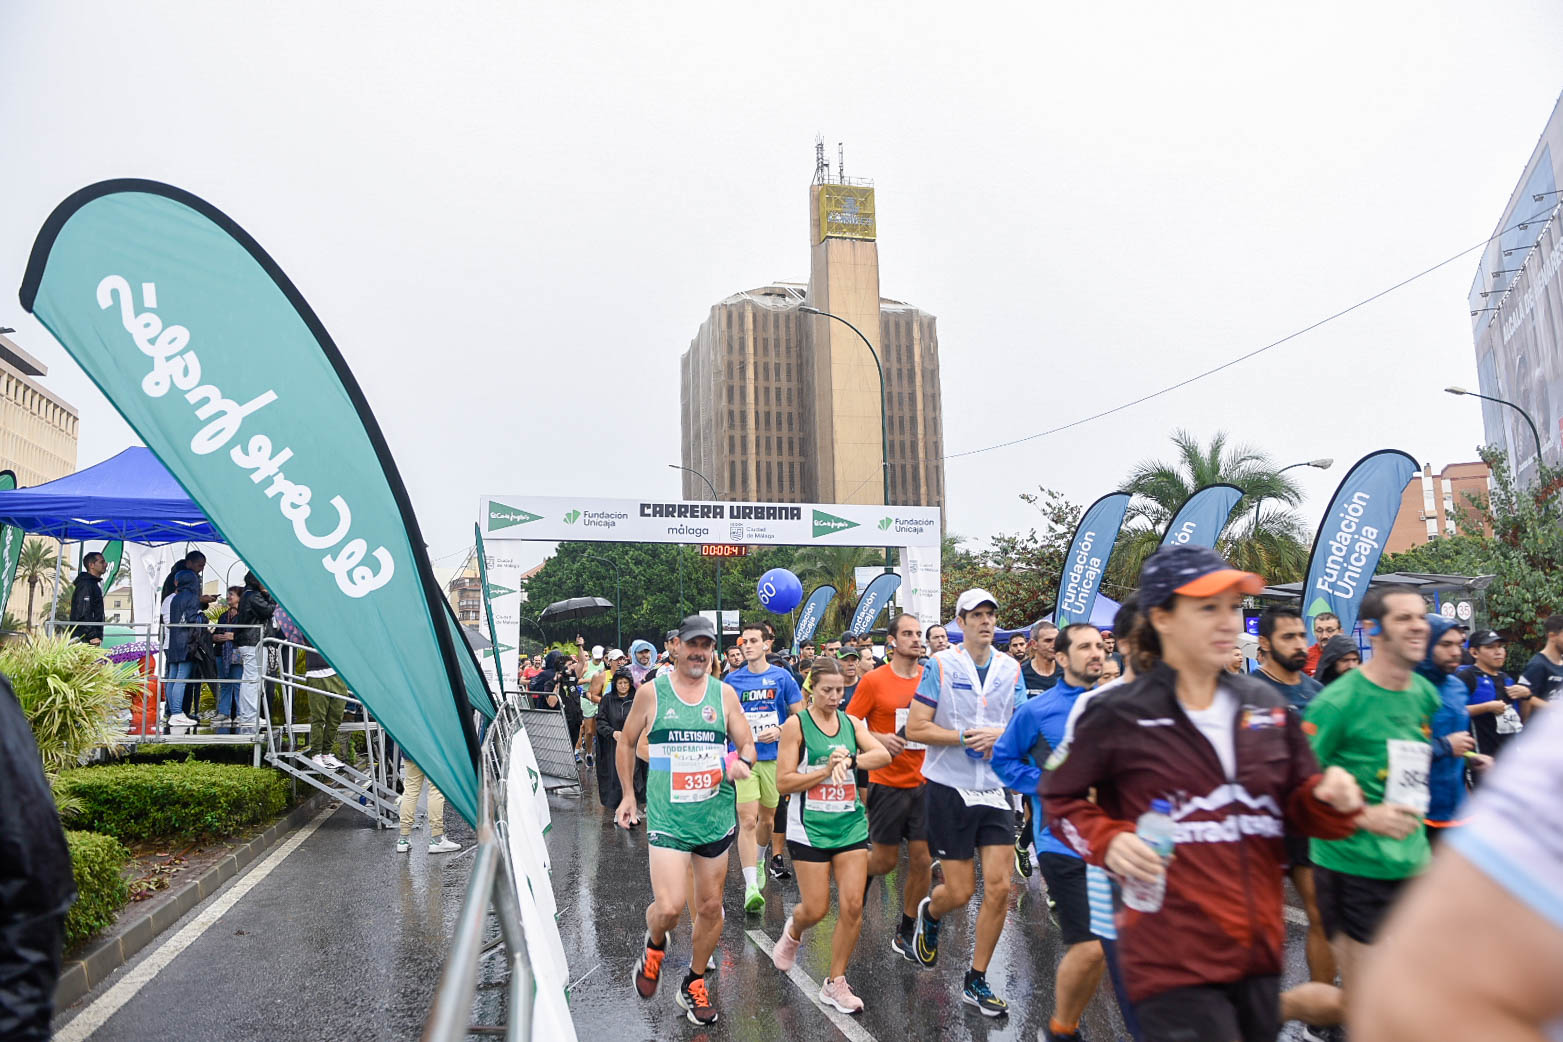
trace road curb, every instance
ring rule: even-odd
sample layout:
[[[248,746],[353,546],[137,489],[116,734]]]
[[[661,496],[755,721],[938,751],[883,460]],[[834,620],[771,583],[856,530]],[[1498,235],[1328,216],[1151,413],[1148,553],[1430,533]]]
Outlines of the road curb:
[[[328,802],[323,794],[316,794],[252,839],[235,849],[200,875],[174,890],[170,899],[151,912],[124,920],[113,935],[99,940],[79,956],[64,962],[55,993],[55,1008],[57,1012],[71,1006],[202,901],[211,896],[225,883],[248,867],[289,834],[307,823]]]

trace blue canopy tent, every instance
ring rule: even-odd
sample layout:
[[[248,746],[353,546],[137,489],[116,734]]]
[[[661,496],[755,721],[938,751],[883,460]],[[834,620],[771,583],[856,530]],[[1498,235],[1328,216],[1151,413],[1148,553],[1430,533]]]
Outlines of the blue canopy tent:
[[[131,447],[94,466],[38,486],[0,492],[0,522],[33,534],[72,542],[98,539],[150,545],[184,542],[226,542],[163,464],[145,447]]]
[[[1091,624],[1103,629],[1111,629],[1120,604],[1103,594],[1098,594],[1091,615]],[[1000,629],[996,631],[995,643],[1001,646],[1005,645],[1015,635],[1028,636],[1032,623],[1023,627],[1014,629]],[[961,643],[964,638],[957,619],[952,619],[944,625],[953,645]],[[1053,613],[1047,613],[1040,621],[1053,621]]]
[[[153,545],[193,542],[224,543],[228,542],[163,464],[146,446],[129,447],[107,460],[43,485],[0,492],[0,524],[15,526],[26,533],[72,542],[87,540],[122,540],[128,544]],[[495,710],[475,658],[464,669],[470,703],[491,718]],[[452,611],[447,611],[447,623],[453,630],[459,627]]]

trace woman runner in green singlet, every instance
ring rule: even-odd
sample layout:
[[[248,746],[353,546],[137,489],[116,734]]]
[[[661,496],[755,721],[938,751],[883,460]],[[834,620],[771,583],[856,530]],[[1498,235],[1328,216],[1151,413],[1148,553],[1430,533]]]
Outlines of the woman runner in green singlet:
[[[777,787],[781,793],[799,793],[787,824],[787,840],[802,899],[792,911],[774,948],[773,961],[780,970],[789,970],[794,963],[803,931],[823,919],[829,908],[831,871],[835,872],[838,895],[838,920],[833,932],[830,970],[818,997],[843,1013],[860,1013],[865,1003],[847,985],[844,972],[861,930],[862,904],[868,864],[868,832],[866,810],[856,785],[854,770],[883,768],[892,758],[863,723],[840,710],[846,676],[837,659],[817,658],[811,670],[807,711],[787,719],[778,744]]]

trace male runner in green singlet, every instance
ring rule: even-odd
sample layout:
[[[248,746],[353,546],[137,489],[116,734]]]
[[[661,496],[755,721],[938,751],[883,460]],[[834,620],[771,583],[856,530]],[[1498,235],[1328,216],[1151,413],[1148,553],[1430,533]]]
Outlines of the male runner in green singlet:
[[[633,794],[635,748],[643,734],[649,735],[649,768],[646,788],[649,859],[654,902],[647,908],[645,945],[634,972],[635,989],[645,999],[657,990],[668,937],[688,901],[693,906],[693,958],[677,999],[694,1025],[710,1024],[717,1020],[703,974],[719,938],[722,924],[722,898],[728,851],[738,827],[733,782],[748,778],[756,760],[756,746],[735,689],[711,676],[716,636],[712,622],[694,614],[682,621],[673,644],[675,671],[641,685],[625,723],[617,757],[620,780],[631,779],[616,813],[616,824],[629,829],[639,821],[639,809]],[[729,737],[737,750],[728,758]]]

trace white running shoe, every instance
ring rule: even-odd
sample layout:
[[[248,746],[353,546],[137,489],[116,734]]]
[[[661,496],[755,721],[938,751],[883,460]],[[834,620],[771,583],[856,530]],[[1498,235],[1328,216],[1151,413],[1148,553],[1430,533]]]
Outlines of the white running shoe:
[[[864,1001],[853,993],[844,976],[826,979],[819,993],[820,1000],[845,1014],[856,1014],[864,1009]]]
[[[325,761],[331,770],[340,770],[346,767],[345,763],[330,753],[325,753],[319,758]]]
[[[405,837],[399,837],[396,846],[396,853],[410,853],[411,845],[409,838]]]
[[[321,770],[330,772],[337,770],[339,766],[329,754],[318,754],[310,758],[312,763]]]
[[[193,727],[197,725],[198,721],[181,712],[168,717],[166,722],[171,726],[176,727]]]
[[[428,849],[429,853],[434,854],[454,852],[462,849],[459,843],[451,841],[447,836],[439,836],[430,845]]]

